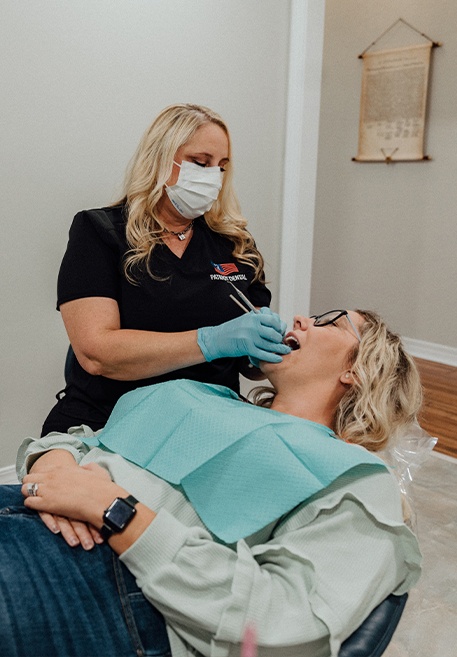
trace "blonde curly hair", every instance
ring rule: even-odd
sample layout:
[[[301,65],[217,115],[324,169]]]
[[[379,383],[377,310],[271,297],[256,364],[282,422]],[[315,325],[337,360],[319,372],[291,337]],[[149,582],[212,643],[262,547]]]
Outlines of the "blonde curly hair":
[[[361,340],[349,354],[347,366],[352,370],[353,383],[344,394],[335,411],[333,429],[338,437],[348,442],[358,444],[371,451],[380,451],[386,447],[390,437],[399,429],[413,423],[416,419],[422,403],[422,389],[419,374],[413,359],[406,352],[399,336],[391,331],[376,312],[357,309],[356,312],[366,320],[359,329]],[[270,408],[276,393],[273,388],[258,388],[252,392],[253,402]]]
[[[144,264],[150,276],[156,278],[150,267],[150,261],[153,250],[162,240],[164,226],[157,212],[157,206],[163,194],[164,185],[171,176],[174,158],[178,149],[192,138],[198,128],[210,122],[222,128],[228,138],[228,152],[229,162],[225,167],[222,188],[217,199],[209,212],[205,213],[205,220],[210,229],[230,239],[233,244],[233,256],[253,268],[255,273],[255,280],[263,280],[264,261],[246,227],[248,222],[241,214],[239,205],[233,186],[232,146],[228,127],[219,115],[206,107],[192,104],[175,104],[163,109],[144,134],[127,170],[123,197],[112,205],[125,204],[127,213],[126,237],[130,248],[124,263],[125,274],[133,283],[135,277],[133,273],[136,267]]]

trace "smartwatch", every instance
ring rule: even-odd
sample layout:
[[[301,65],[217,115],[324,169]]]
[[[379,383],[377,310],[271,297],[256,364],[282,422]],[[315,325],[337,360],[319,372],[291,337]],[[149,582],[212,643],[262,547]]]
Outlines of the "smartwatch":
[[[138,504],[138,500],[134,496],[130,495],[125,498],[117,497],[104,512],[103,517],[103,525],[100,531],[101,536],[104,540],[108,540],[112,536],[123,531],[132,520],[136,512],[135,504]]]

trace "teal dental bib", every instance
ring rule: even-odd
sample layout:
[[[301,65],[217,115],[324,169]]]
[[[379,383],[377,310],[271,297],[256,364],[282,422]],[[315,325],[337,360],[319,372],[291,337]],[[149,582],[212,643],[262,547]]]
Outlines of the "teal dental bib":
[[[207,528],[224,542],[232,543],[261,529],[327,486],[344,473],[357,466],[365,468],[363,474],[369,474],[373,467],[386,467],[380,459],[364,449],[338,440],[329,428],[300,418],[241,402],[234,392],[225,387],[184,380],[177,380],[135,389],[119,399],[105,427],[97,437],[84,439],[85,443],[112,451],[174,485],[180,485]]]

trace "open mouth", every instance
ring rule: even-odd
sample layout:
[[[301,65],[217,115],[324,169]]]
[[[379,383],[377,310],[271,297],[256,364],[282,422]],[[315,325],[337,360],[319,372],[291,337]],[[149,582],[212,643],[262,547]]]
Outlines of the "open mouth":
[[[300,349],[300,345],[297,339],[291,334],[287,334],[283,340],[283,343],[290,347],[292,351],[293,350],[297,350]]]

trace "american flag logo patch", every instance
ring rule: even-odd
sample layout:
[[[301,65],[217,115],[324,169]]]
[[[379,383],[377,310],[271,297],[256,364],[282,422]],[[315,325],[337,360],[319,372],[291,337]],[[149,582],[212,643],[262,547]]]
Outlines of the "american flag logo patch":
[[[213,263],[211,263],[217,273],[222,275],[225,276],[230,275],[228,274],[238,273],[239,271],[235,263],[232,263],[218,264],[211,262]]]

